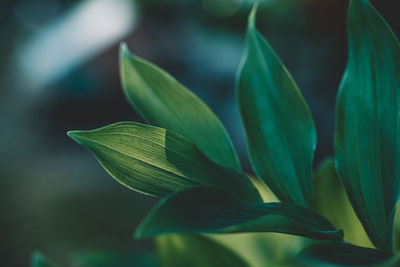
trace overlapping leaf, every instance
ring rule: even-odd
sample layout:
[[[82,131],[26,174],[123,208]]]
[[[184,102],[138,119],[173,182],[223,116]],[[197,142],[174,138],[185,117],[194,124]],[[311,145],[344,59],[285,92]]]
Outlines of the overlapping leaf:
[[[340,266],[368,266],[383,263],[392,257],[392,254],[384,252],[374,249],[356,246],[347,243],[337,242],[326,242],[322,243],[318,243],[305,248],[301,251],[300,256],[318,260],[335,264],[337,264]]]
[[[344,240],[345,240],[355,245],[374,248],[363,227],[356,215],[347,196],[343,185],[337,175],[334,164],[333,159],[329,158],[322,162],[313,175],[314,185],[314,192],[313,196],[312,207],[331,222],[335,227],[344,231]]]
[[[218,267],[222,266],[237,267],[251,267],[242,258],[229,249],[213,241],[206,237],[199,235],[164,235],[156,238],[156,249],[159,262],[161,267],[168,267],[172,266],[177,267],[184,267],[188,266],[197,267]]]
[[[314,123],[309,110],[298,88],[287,70],[273,50],[257,30],[255,26],[255,10],[254,8],[249,17],[246,39],[246,48],[243,63],[238,75],[236,84],[239,107],[246,134],[249,155],[254,169],[258,176],[264,180],[281,201],[297,203],[299,205],[307,205],[311,199],[312,189],[312,168],[313,154],[316,144],[316,133]]]
[[[69,136],[92,152],[103,167],[119,182],[132,189],[149,195],[162,197],[172,192],[178,191],[198,185],[210,185],[219,187],[242,199],[249,201],[261,201],[259,194],[252,184],[245,176],[215,164],[206,157],[187,139],[177,134],[161,128],[130,122],[123,122],[90,131],[76,131],[68,132]]]
[[[128,100],[135,109],[151,124],[162,127],[182,135],[191,141],[208,157],[213,161],[223,166],[237,171],[241,170],[237,156],[229,136],[222,124],[212,111],[197,97],[167,73],[156,66],[136,56],[131,55],[128,50],[127,46],[123,44],[120,50],[120,65],[121,79],[125,95]]]
[[[287,203],[263,203],[253,204],[240,201],[232,197],[228,194],[217,188],[205,187],[198,187],[172,194],[167,198],[161,201],[149,214],[138,228],[136,232],[136,237],[140,238],[156,236],[161,234],[194,232],[201,233],[229,233],[252,232],[274,232],[298,235],[317,239],[342,240],[342,232],[337,230],[323,217],[309,209]]]
[[[380,249],[392,250],[393,222],[394,209],[399,197],[400,161],[400,49],[398,41],[384,20],[367,0],[351,0],[348,17],[349,56],[346,70],[339,90],[337,102],[336,135],[335,139],[336,163],[339,175],[342,179],[350,200],[355,210],[373,243]]]

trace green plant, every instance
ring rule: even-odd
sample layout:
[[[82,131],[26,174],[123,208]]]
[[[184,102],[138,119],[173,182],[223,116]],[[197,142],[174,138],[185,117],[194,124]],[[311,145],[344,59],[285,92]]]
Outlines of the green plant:
[[[302,250],[298,255],[288,255],[276,262],[261,262],[259,266],[308,266],[357,265],[400,266],[399,256],[393,256],[393,235],[395,207],[399,199],[400,159],[400,46],[389,26],[367,0],[350,0],[348,20],[349,59],[338,94],[334,160],[327,160],[312,174],[313,155],[316,144],[316,131],[310,111],[293,79],[276,54],[255,27],[256,7],[251,11],[246,34],[246,48],[236,82],[237,98],[246,136],[249,155],[257,179],[243,173],[231,140],[220,121],[204,103],[163,70],[130,53],[125,44],[120,47],[121,80],[126,98],[150,125],[131,122],[122,122],[91,131],[70,131],[68,135],[91,152],[112,177],[129,188],[148,195],[162,198],[143,221],[135,233],[136,238],[156,237],[158,259],[163,266],[187,266],[188,262],[196,266],[249,266],[252,260],[235,254],[235,245],[226,246],[223,240],[229,236],[213,235],[220,233],[272,232],[295,235],[310,238],[297,240]],[[260,237],[276,241],[276,237],[259,234],[241,234],[242,241]],[[278,242],[288,245],[291,241],[278,236]],[[268,187],[281,202],[266,202],[274,197]]]

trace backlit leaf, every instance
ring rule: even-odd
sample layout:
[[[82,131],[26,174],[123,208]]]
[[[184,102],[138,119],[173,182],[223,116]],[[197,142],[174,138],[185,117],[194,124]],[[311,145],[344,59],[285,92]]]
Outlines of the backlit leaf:
[[[211,110],[196,96],[182,85],[170,75],[156,66],[138,57],[131,54],[124,43],[120,49],[120,67],[121,79],[125,95],[127,99],[130,103],[150,124],[171,130],[185,137],[191,141],[208,157],[213,161],[223,166],[237,171],[241,170],[237,156],[229,136],[221,122]]]
[[[159,263],[161,267],[168,267],[172,266],[177,267],[185,267],[189,266],[194,267],[218,267],[222,266],[237,267],[251,267],[242,258],[226,247],[213,241],[206,237],[199,235],[178,235],[164,235],[156,238],[156,249]]]
[[[254,8],[249,17],[246,39],[246,48],[241,67],[238,74],[236,84],[239,107],[246,134],[248,149],[253,168],[259,177],[263,179],[281,201],[292,202],[298,205],[307,205],[311,199],[312,189],[312,167],[313,155],[316,144],[316,133],[314,123],[309,110],[300,92],[288,71],[270,46],[257,30],[255,26],[255,10]]]
[[[113,178],[127,187],[145,194],[162,197],[172,192],[178,191],[198,185],[205,185],[216,186],[228,191],[239,198],[250,201],[261,201],[259,194],[248,178],[243,175],[224,168],[214,163],[205,156],[187,139],[177,134],[161,128],[132,122],[122,122],[90,131],[72,131],[68,133],[69,136],[92,152],[97,159]]]
[[[314,192],[313,196],[312,207],[331,222],[335,227],[344,231],[344,240],[345,240],[355,245],[374,248],[357,216],[356,215],[347,196],[343,185],[337,175],[333,160],[330,158],[320,164],[320,165],[314,173],[313,177],[314,183]]]
[[[337,230],[323,217],[309,209],[287,203],[263,203],[253,204],[240,201],[232,197],[224,191],[217,188],[205,187],[198,187],[172,194],[154,207],[138,228],[135,235],[139,238],[150,237],[163,234],[172,233],[185,233],[189,232],[204,233],[229,233],[252,232],[274,232],[298,235],[317,239],[342,240],[342,232]]]
[[[399,198],[400,162],[400,49],[398,41],[389,27],[383,19],[367,0],[351,0],[348,17],[349,56],[345,73],[337,96],[335,149],[336,153],[336,164],[339,175],[343,182],[351,202],[358,216],[375,246],[388,251],[392,250],[393,226],[394,209]]]

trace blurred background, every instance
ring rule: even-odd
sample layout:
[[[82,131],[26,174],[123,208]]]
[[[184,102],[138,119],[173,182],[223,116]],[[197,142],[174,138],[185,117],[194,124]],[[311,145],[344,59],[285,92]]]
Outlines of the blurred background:
[[[124,99],[120,86],[118,64],[118,49],[120,41],[125,41],[134,53],[155,63],[168,71],[205,101],[222,120],[232,137],[245,169],[251,173],[234,94],[234,78],[243,49],[246,20],[253,1],[245,0],[86,0],[79,1],[42,0],[1,0],[0,5],[0,235],[1,266],[28,266],[32,250],[39,250],[60,263],[66,262],[70,253],[97,246],[108,246],[147,251],[152,245],[150,241],[139,242],[133,241],[133,231],[156,200],[129,190],[112,179],[89,153],[66,136],[68,130],[91,129],[120,121],[143,121]],[[335,95],[346,63],[346,38],[345,19],[348,0],[264,0],[258,15],[258,28],[270,42],[293,75],[304,95],[314,116],[318,132],[318,146],[316,152],[315,165],[333,152],[334,112]],[[400,2],[396,0],[371,0],[394,29],[396,35],[400,35]]]

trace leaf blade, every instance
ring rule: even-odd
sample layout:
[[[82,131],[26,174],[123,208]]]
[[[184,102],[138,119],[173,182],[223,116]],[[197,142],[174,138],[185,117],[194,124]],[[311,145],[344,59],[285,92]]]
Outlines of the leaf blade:
[[[150,124],[171,130],[185,137],[193,142],[205,155],[218,164],[237,171],[241,171],[240,163],[229,135],[220,121],[207,105],[170,75],[161,69],[147,61],[131,54],[125,44],[122,44],[120,50],[120,71],[124,94],[129,102]]]
[[[172,194],[157,205],[153,209],[143,221],[137,229],[135,235],[138,238],[150,237],[170,233],[185,233],[189,232],[202,233],[230,233],[253,232],[273,232],[293,234],[318,239],[328,239],[341,240],[342,236],[341,231],[336,230],[328,221],[311,210],[287,203],[261,203],[253,204],[247,203],[237,200],[220,189],[208,187],[198,187]]]
[[[329,220],[335,227],[344,231],[344,240],[356,245],[364,247],[374,248],[356,214],[355,213],[347,196],[343,185],[338,177],[335,168],[333,158],[329,158],[324,160],[315,171],[313,175],[314,183],[314,191],[312,204],[312,208]]]
[[[165,235],[156,238],[156,249],[158,258],[161,266],[170,266],[183,267],[187,266],[200,267],[204,266],[217,267],[221,266],[244,267],[251,267],[247,262],[238,255],[228,248],[220,244],[219,244],[204,236],[198,235]]]
[[[246,36],[246,49],[237,78],[236,87],[240,113],[245,130],[249,154],[253,168],[259,177],[263,179],[281,201],[292,202],[301,205],[307,205],[311,199],[312,187],[311,172],[312,168],[313,154],[316,144],[316,133],[314,123],[309,110],[297,86],[287,70],[276,54],[255,27],[255,7],[250,14]]]
[[[153,196],[162,197],[174,192],[195,186],[202,185],[216,186],[225,189],[240,198],[250,201],[260,201],[260,197],[257,191],[248,179],[243,175],[222,167],[214,163],[206,157],[187,139],[177,134],[161,128],[132,122],[121,122],[90,131],[70,131],[68,135],[91,152],[110,175],[120,183],[136,191]]]
[[[349,55],[347,66],[338,92],[336,114],[335,155],[337,170],[344,184],[350,200],[356,212],[372,241],[377,247],[388,251],[392,250],[393,220],[394,208],[399,199],[400,179],[400,55],[400,47],[397,39],[385,21],[367,0],[351,0],[349,9],[348,20]]]

